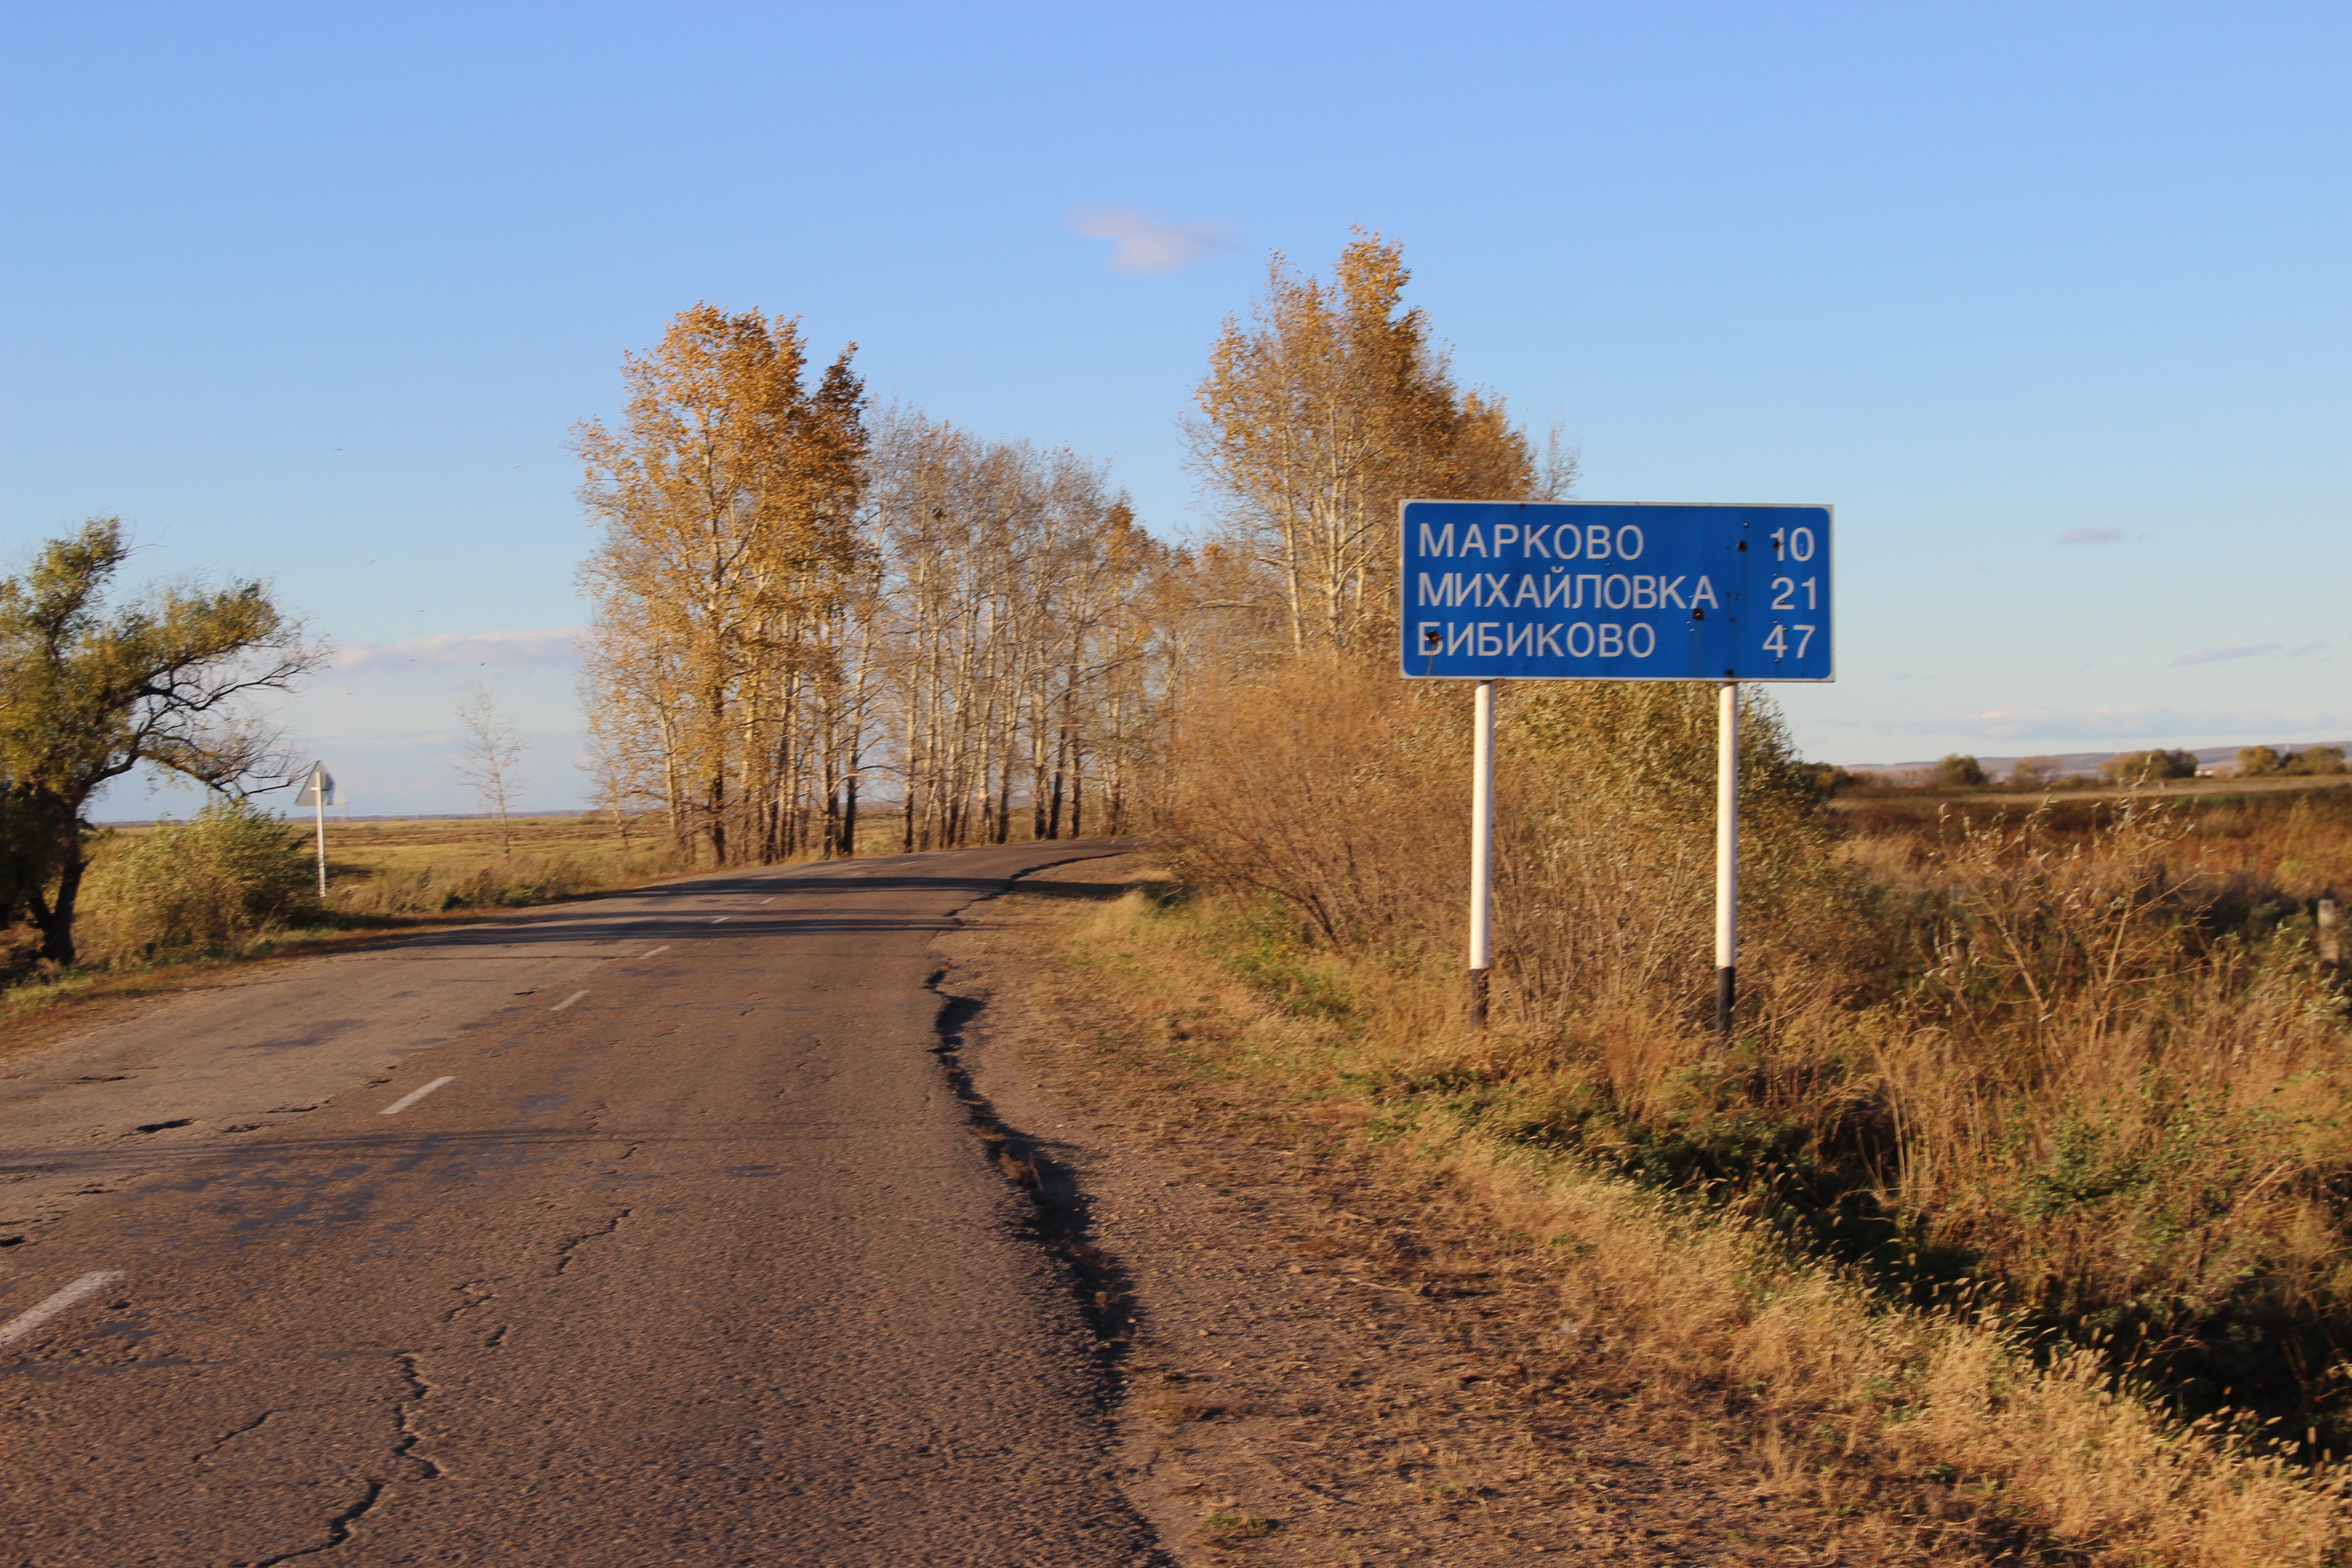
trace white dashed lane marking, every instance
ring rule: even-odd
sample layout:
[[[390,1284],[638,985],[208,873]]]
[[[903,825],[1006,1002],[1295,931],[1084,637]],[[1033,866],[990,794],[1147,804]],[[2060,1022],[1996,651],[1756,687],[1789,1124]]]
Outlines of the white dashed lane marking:
[[[414,1090],[383,1109],[379,1114],[388,1116],[399,1113],[440,1089],[456,1080],[453,1076],[445,1076],[435,1079]]]
[[[75,1304],[101,1290],[109,1284],[121,1278],[120,1271],[95,1271],[83,1276],[0,1326],[0,1346],[5,1346],[26,1335]]]

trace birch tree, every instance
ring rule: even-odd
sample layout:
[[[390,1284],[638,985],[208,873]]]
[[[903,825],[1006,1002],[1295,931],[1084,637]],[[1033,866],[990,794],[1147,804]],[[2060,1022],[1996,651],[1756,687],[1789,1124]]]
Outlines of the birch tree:
[[[1192,466],[1223,514],[1219,539],[1255,570],[1255,593],[1272,612],[1290,651],[1358,651],[1380,645],[1393,626],[1397,502],[1411,497],[1523,500],[1559,494],[1572,475],[1573,459],[1555,451],[1551,472],[1540,476],[1529,439],[1511,424],[1501,399],[1456,387],[1423,311],[1401,306],[1408,278],[1399,244],[1362,231],[1341,253],[1329,283],[1298,274],[1279,252],[1270,258],[1265,290],[1244,320],[1227,318],[1196,395],[1200,414],[1184,424]]]
[[[463,783],[475,793],[499,822],[504,857],[511,861],[510,807],[528,783],[520,771],[524,747],[512,719],[502,710],[484,682],[478,679],[456,710],[462,734],[453,767]]]
[[[680,313],[651,353],[624,360],[627,400],[617,429],[590,420],[574,432],[586,476],[580,496],[603,534],[581,577],[599,613],[583,652],[592,713],[606,700],[633,711],[602,725],[598,742],[609,762],[642,771],[657,763],[665,809],[679,841],[702,845],[715,863],[771,858],[797,843],[808,826],[808,782],[818,773],[803,710],[820,692],[833,656],[825,636],[859,562],[856,514],[863,477],[862,389],[845,350],[811,393],[804,389],[805,352],[796,322],[751,312],[730,316],[705,303]]]
[[[905,851],[1121,830],[1156,819],[1192,697],[1202,683],[1316,650],[1368,648],[1391,617],[1395,499],[1408,493],[1528,496],[1548,482],[1499,402],[1455,388],[1421,315],[1399,306],[1405,275],[1395,246],[1360,236],[1329,287],[1294,276],[1277,257],[1250,328],[1229,321],[1204,385],[1192,448],[1224,510],[1222,532],[1195,552],[1154,540],[1103,464],[1066,447],[988,437],[903,406],[866,418],[845,354],[809,394],[794,324],[699,306],[678,316],[656,350],[625,363],[629,398],[619,427],[581,426],[584,500],[602,538],[582,577],[600,609],[582,646],[590,755],[601,802],[661,812],[674,838],[720,862],[856,852],[879,803],[890,807],[889,837]]]

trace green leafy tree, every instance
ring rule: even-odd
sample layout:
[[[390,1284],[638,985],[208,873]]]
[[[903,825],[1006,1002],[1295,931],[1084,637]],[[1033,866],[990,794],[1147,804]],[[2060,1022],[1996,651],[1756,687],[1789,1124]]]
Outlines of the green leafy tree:
[[[1933,782],[1937,788],[1966,788],[1982,786],[1987,781],[1987,775],[1975,755],[1948,754],[1937,765]]]
[[[1800,771],[1809,777],[1815,791],[1824,796],[1836,795],[1863,782],[1858,776],[1843,767],[1829,763],[1799,763]]]
[[[136,597],[109,606],[106,592],[131,552],[118,518],[93,518],[69,537],[47,542],[21,574],[0,580],[0,918],[28,917],[40,932],[39,958],[62,965],[74,963],[76,909],[87,865],[84,811],[101,786],[146,764],[236,796],[261,778],[281,783],[288,767],[269,730],[243,700],[254,692],[286,689],[318,662],[321,650],[304,644],[300,624],[276,606],[265,584],[248,579],[216,587],[192,582],[156,584]]]
[[[2132,784],[2196,776],[2197,760],[2191,752],[2180,750],[2151,750],[2117,754],[2102,763],[2099,770],[2103,777],[2115,783]]]
[[[2296,775],[2326,775],[2341,773],[2347,771],[2345,748],[2338,746],[2315,746],[2306,748],[2284,761],[2280,769],[2282,773]]]
[[[2254,746],[2240,749],[2237,754],[2237,770],[2240,777],[2256,777],[2273,774],[2280,771],[2283,760],[2276,749],[2267,746]]]
[[[2021,758],[2013,765],[2010,777],[2011,784],[2021,789],[2046,787],[2063,776],[2064,769],[2056,757],[2045,755]]]

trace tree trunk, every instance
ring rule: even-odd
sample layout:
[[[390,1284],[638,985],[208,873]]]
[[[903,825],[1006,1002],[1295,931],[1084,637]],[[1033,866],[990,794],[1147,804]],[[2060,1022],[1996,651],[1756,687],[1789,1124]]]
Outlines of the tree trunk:
[[[51,900],[37,886],[28,892],[28,911],[44,939],[37,957],[64,968],[75,963],[78,952],[74,931],[79,892],[87,864],[78,819],[69,815],[63,837],[64,849],[55,898]]]
[[[1051,776],[1050,797],[1045,837],[1050,840],[1058,840],[1061,837],[1061,819],[1064,787],[1064,776],[1060,753],[1057,749],[1055,766]]]

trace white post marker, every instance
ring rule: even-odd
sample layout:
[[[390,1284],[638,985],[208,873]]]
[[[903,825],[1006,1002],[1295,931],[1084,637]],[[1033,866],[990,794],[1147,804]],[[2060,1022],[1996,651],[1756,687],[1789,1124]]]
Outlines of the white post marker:
[[[1716,1032],[1728,1041],[1732,1032],[1737,950],[1738,874],[1738,687],[1736,681],[1724,681],[1719,688],[1717,786],[1716,950]]]
[[[1475,1032],[1485,1030],[1491,964],[1492,847],[1494,779],[1494,681],[1481,679],[1475,687],[1474,773],[1468,963],[1472,990],[1472,1026]]]
[[[328,889],[324,823],[324,809],[335,789],[334,780],[320,763],[315,763],[303,789],[297,798],[297,804],[310,804],[316,807],[316,830],[318,888],[320,896],[323,899]]]

